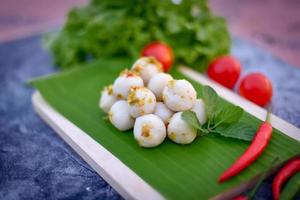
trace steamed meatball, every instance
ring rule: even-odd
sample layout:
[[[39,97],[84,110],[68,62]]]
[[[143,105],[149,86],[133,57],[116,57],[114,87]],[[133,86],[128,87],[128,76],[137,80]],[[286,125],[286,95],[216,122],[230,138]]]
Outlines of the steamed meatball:
[[[163,92],[163,91],[167,84],[170,80],[173,80],[172,76],[168,74],[164,73],[159,73],[155,75],[150,79],[150,80],[148,84],[148,88],[154,93],[157,99],[158,100],[162,100]]]
[[[149,114],[153,112],[155,108],[156,103],[156,99],[154,94],[148,89],[145,87],[132,87],[129,92],[127,101],[129,106],[129,111],[132,117],[136,118],[142,115]]]
[[[205,124],[207,120],[207,118],[205,110],[205,105],[202,99],[197,99],[195,104],[193,108],[191,110],[195,112],[199,122],[200,122],[201,125]]]
[[[108,85],[110,86],[105,87],[102,92],[101,95],[99,103],[99,107],[106,113],[110,110],[111,106],[117,101],[117,99],[113,94],[113,92],[112,85]]]
[[[169,123],[167,130],[168,138],[172,140],[174,142],[180,144],[188,144],[192,142],[193,142],[197,135],[197,130],[193,127],[187,123],[181,118],[182,112],[177,112],[179,113],[174,114]]]
[[[134,120],[129,113],[129,108],[127,102],[124,100],[119,100],[113,104],[108,114],[110,122],[118,129],[121,131],[125,131],[130,129],[133,128],[134,122]]]
[[[151,78],[155,75],[161,72],[162,72],[162,65],[153,57],[142,57],[139,59],[133,64],[132,69],[132,70],[140,75],[146,85]]]
[[[160,102],[159,101],[156,105],[155,109],[153,114],[154,114],[161,118],[165,124],[168,124],[170,119],[174,113],[174,112],[169,109],[164,103]]]
[[[184,80],[173,80],[169,81],[163,92],[163,99],[168,108],[174,111],[183,111],[191,109],[195,104],[196,100],[196,92],[193,86],[188,81]]]
[[[114,81],[113,88],[113,92],[115,96],[119,99],[126,99],[128,95],[128,93],[131,87],[140,87],[144,86],[144,84],[142,78],[135,73],[131,71],[126,70],[122,72],[121,72],[120,76]]]
[[[154,147],[160,145],[164,140],[166,136],[166,129],[165,125],[161,119],[155,115],[151,114],[149,114],[137,118],[134,127],[134,137],[140,146],[145,147]]]

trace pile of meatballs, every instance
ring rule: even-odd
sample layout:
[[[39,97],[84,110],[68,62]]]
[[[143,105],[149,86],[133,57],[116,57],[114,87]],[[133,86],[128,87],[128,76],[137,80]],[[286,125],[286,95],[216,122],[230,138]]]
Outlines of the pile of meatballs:
[[[161,64],[154,57],[141,57],[135,62],[130,70],[126,69],[122,71],[112,85],[105,87],[101,94],[99,106],[104,112],[108,113],[109,120],[118,130],[123,131],[129,130],[133,128],[134,136],[139,145],[143,147],[154,147],[160,145],[164,140],[167,137],[174,142],[180,144],[188,144],[194,141],[197,135],[197,130],[184,121],[181,116],[183,111],[190,110],[195,112],[200,123],[203,124],[207,121],[203,99],[197,99],[197,94],[191,83],[186,80],[174,80],[171,75],[163,72]]]

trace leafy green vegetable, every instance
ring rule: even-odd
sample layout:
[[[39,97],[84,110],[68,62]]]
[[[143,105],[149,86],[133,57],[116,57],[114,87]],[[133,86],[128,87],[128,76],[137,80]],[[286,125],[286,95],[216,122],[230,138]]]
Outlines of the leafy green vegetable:
[[[231,104],[227,104],[224,106],[220,106],[219,102],[220,100],[217,94],[214,89],[208,86],[203,86],[202,93],[202,97],[205,103],[206,114],[208,118],[208,123],[201,125],[197,118],[196,113],[192,111],[187,111],[183,112],[182,117],[187,123],[201,131],[200,135],[217,134],[224,137],[228,137],[242,140],[247,141],[251,141],[256,131],[253,127],[239,121],[243,114],[243,109],[237,106]]]
[[[169,0],[155,1],[157,0],[150,0],[146,2],[142,0],[92,0],[89,4],[83,7],[73,9],[69,12],[67,20],[61,31],[58,33],[46,35],[45,44],[52,53],[56,64],[64,68],[72,67],[80,63],[88,62],[92,58],[125,57],[137,58],[142,47],[148,43],[157,40],[163,41],[169,44],[173,49],[175,54],[176,62],[180,64],[185,64],[200,70],[204,70],[208,63],[216,56],[228,53],[230,49],[230,37],[224,19],[212,15],[206,0],[182,0],[178,5]]]

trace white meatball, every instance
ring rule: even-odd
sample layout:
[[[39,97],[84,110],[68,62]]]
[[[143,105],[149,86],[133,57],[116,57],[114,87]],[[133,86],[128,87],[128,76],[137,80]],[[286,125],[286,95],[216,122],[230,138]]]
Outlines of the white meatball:
[[[149,114],[153,112],[155,108],[156,103],[156,99],[154,94],[148,89],[145,87],[132,87],[129,92],[127,101],[129,106],[129,111],[131,115],[131,116],[135,118],[145,114]]]
[[[196,100],[196,92],[193,86],[188,81],[184,80],[173,80],[169,81],[163,92],[163,99],[168,108],[174,111],[183,111],[191,109],[195,104]]]
[[[134,120],[129,113],[129,108],[127,102],[124,100],[120,100],[115,103],[112,106],[108,114],[110,122],[118,129],[122,131],[124,131],[128,130],[132,128],[134,124]]]
[[[157,61],[154,57],[141,57],[133,64],[132,69],[132,70],[136,72],[140,75],[143,80],[146,85],[151,78],[151,77],[160,72],[162,72],[162,67],[161,63]]]
[[[196,113],[197,118],[201,125],[205,124],[207,120],[207,117],[205,111],[205,105],[202,99],[197,99],[195,104],[193,108],[191,110]]]
[[[114,81],[113,88],[113,92],[116,97],[120,99],[126,99],[129,91],[131,87],[140,87],[144,86],[143,80],[135,73],[131,71],[126,70],[122,72],[121,72],[120,76]]]
[[[160,102],[159,101],[156,105],[155,109],[153,114],[156,115],[162,119],[165,124],[168,124],[170,119],[174,113],[174,112],[169,109],[164,103]]]
[[[157,146],[163,142],[166,136],[166,129],[165,125],[161,119],[155,115],[151,114],[149,114],[137,118],[135,123],[134,126],[134,137],[140,146],[145,147],[153,147]]]
[[[117,99],[113,94],[113,92],[112,85],[108,85],[110,86],[105,87],[102,92],[101,95],[99,103],[99,107],[106,113],[110,110],[111,106],[117,101]]]
[[[188,144],[192,142],[196,138],[197,134],[197,130],[193,127],[191,126],[187,123],[181,118],[182,112],[177,112],[179,113],[174,114],[169,123],[167,130],[168,138],[172,140],[174,142],[180,144]]]
[[[164,73],[159,73],[155,75],[150,79],[150,80],[148,84],[148,88],[154,93],[157,99],[158,100],[162,100],[163,92],[164,89],[168,82],[168,81],[173,80],[172,76],[168,74]]]

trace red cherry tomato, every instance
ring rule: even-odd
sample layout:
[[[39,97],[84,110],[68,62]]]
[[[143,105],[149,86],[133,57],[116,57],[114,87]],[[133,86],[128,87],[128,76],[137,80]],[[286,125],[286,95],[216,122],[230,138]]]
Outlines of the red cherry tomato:
[[[244,97],[257,104],[261,106],[265,106],[266,105],[270,102],[272,95],[272,85],[270,80],[264,75],[260,73],[251,73],[244,77],[240,84],[239,89],[239,93]]]
[[[169,71],[173,62],[173,58],[174,58],[172,49],[167,44],[160,42],[152,42],[144,47],[142,50],[141,55],[144,56],[151,56],[155,57],[158,61],[162,63],[164,71],[166,72]]]
[[[232,89],[237,81],[240,75],[241,69],[241,65],[238,60],[231,56],[221,56],[212,61],[209,66],[208,69],[207,73],[209,77],[219,83],[228,88]]]

